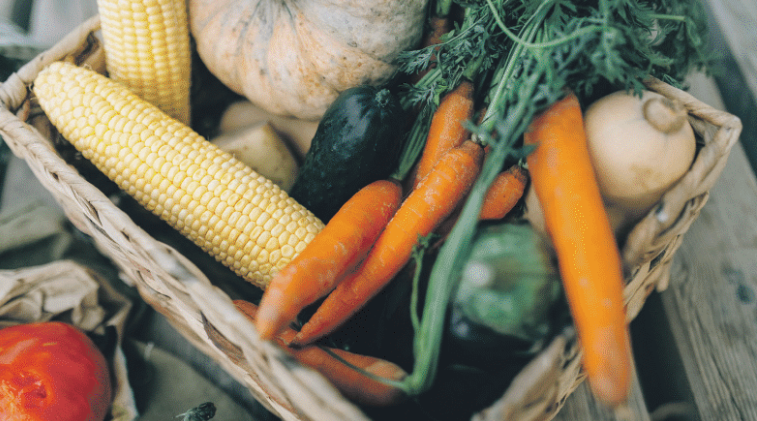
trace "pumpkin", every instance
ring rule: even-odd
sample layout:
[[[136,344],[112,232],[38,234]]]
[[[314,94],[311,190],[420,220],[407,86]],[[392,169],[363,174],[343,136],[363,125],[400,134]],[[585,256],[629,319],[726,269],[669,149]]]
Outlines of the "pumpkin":
[[[269,112],[305,119],[318,119],[342,91],[358,85],[379,85],[389,80],[396,70],[395,59],[399,53],[415,46],[423,34],[427,0],[194,0],[188,0],[190,30],[196,42],[197,51],[203,63],[218,79],[232,90]]]

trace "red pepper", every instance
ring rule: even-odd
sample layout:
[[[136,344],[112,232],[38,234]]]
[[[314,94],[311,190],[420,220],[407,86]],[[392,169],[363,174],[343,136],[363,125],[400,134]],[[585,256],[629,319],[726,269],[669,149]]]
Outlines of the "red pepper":
[[[8,327],[0,330],[0,420],[7,421],[103,421],[110,406],[111,394],[111,383],[108,365],[102,353],[83,332],[71,325],[59,322],[41,322]]]

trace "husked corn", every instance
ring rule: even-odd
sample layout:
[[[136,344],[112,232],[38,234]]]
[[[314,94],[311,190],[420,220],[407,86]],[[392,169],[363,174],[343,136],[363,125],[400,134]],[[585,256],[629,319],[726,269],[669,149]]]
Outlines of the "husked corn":
[[[190,122],[191,53],[186,0],[97,0],[98,10],[100,15],[107,69],[109,77],[125,85],[143,99],[155,105],[171,116],[186,124]]]
[[[311,241],[323,227],[323,223],[309,211],[277,186],[175,119],[171,118],[121,85],[93,71],[57,61],[41,71],[32,86],[42,108],[59,132],[111,179],[143,205],[248,281],[265,289],[274,273],[282,268]]]

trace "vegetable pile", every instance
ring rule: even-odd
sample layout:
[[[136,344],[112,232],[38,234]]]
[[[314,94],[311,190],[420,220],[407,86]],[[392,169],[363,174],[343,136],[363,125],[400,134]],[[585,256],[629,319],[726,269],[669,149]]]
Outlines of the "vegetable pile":
[[[632,361],[623,298],[623,268],[619,253],[625,232],[687,171],[696,153],[696,142],[680,105],[645,90],[643,81],[652,76],[680,86],[688,72],[706,67],[701,5],[683,0],[541,0],[434,0],[425,8],[426,38],[412,31],[420,2],[406,2],[413,13],[382,16],[378,28],[397,21],[401,51],[385,53],[395,73],[358,77],[350,73],[351,84],[306,101],[300,93],[278,92],[271,109],[321,120],[300,166],[287,157],[287,193],[179,123],[100,78],[59,64],[35,82],[34,93],[63,135],[139,201],[249,281],[265,289],[258,307],[251,298],[234,302],[254,322],[262,339],[275,341],[301,362],[320,371],[347,397],[369,408],[424,403],[425,396],[436,396],[422,413],[465,386],[446,388],[455,379],[497,377],[495,391],[481,392],[493,384],[480,381],[468,405],[445,416],[466,418],[500,395],[517,366],[532,357],[567,323],[574,323],[583,353],[583,367],[595,396],[609,405],[623,404],[628,396]],[[259,64],[247,75],[278,82],[267,57],[285,46],[261,27],[238,59]],[[236,69],[215,70],[261,107],[272,89],[241,81]],[[98,100],[98,110],[76,108],[83,101],[47,98],[65,90],[53,87],[73,86]],[[244,32],[234,25],[232,34],[201,41],[207,59],[218,64],[225,50],[213,48]],[[209,2],[190,1],[190,20],[196,33],[221,31],[192,9],[210,10]],[[218,16],[264,8],[265,2],[226,1]],[[296,21],[317,20],[324,12],[314,4],[296,12]],[[299,77],[299,66],[285,60],[277,64]],[[80,128],[74,117],[98,122],[92,129]],[[332,52],[315,49],[325,61],[333,61]],[[123,120],[100,122],[101,114]],[[277,7],[269,7],[273,17],[282,18]],[[342,16],[348,23],[354,4]],[[335,51],[348,47],[340,39]]]

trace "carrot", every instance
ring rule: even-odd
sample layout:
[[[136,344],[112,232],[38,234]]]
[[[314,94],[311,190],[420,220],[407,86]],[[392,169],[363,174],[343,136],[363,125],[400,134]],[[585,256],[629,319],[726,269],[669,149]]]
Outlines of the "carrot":
[[[458,219],[465,201],[463,200],[458,205],[458,206],[446,220],[442,222],[435,232],[439,238],[432,244],[431,248],[437,248],[442,245],[451,231]],[[485,105],[477,114],[478,114],[477,124],[481,125],[487,109]],[[491,150],[491,145],[484,145],[484,165]],[[505,176],[501,173],[494,182],[489,190],[493,190],[493,186],[503,184],[500,182],[496,181]],[[491,202],[496,195],[494,191],[489,192],[486,197],[493,196],[484,200]],[[478,219],[482,220],[491,219],[493,218],[485,218],[483,212],[483,208],[486,207],[486,201],[482,206],[482,216]],[[500,205],[490,204],[490,206],[507,206],[502,201]],[[490,208],[487,213],[494,212]],[[505,187],[498,187],[501,189]],[[517,201],[516,199],[513,207]]]
[[[430,29],[425,34],[421,43],[420,47],[423,48],[439,44],[442,42],[442,36],[447,33],[452,29],[452,22],[450,17],[446,15],[444,16],[434,15],[429,20]],[[415,74],[410,75],[410,83],[414,84],[421,80],[429,71],[435,67],[436,56],[432,54],[431,64],[428,68]],[[433,50],[436,51],[438,47]]]
[[[375,357],[357,354],[339,349],[331,348],[322,349],[316,346],[310,346],[299,348],[291,348],[287,345],[294,337],[296,333],[293,329],[287,327],[277,333],[275,339],[278,345],[302,364],[315,369],[323,375],[347,398],[359,404],[374,406],[383,406],[396,404],[405,399],[407,395],[401,389],[375,379],[347,365],[329,353],[335,354],[345,361],[373,375],[393,381],[401,380],[408,375],[402,368],[388,361]],[[257,306],[244,300],[234,300],[237,309],[250,319],[254,323],[256,323],[256,313],[259,314]]]
[[[473,93],[475,88],[470,80],[463,80],[455,89],[445,95],[442,99],[432,118],[424,148],[417,166],[413,187],[417,188],[419,184],[428,174],[441,157],[451,149],[462,144],[470,136],[470,132],[464,127],[464,123],[473,117],[474,109]]]
[[[478,175],[483,158],[483,150],[481,146],[471,141],[467,141],[446,154],[417,188],[408,195],[377,241],[365,260],[355,271],[342,280],[333,292],[328,296],[310,319],[302,328],[292,343],[300,345],[310,343],[332,332],[361,308],[393,278],[411,258],[413,249],[419,238],[429,235],[455,208],[460,200],[464,198]]]
[[[365,256],[399,206],[402,199],[402,190],[400,184],[392,180],[380,180],[370,184],[359,191],[344,204],[323,229],[302,252],[274,276],[262,298],[256,326],[262,339],[270,339],[283,327],[294,320],[302,309],[330,292],[341,275],[356,266]]]
[[[508,169],[499,173],[488,189],[483,202],[479,218],[482,220],[492,220],[501,219],[511,211],[522,197],[525,191],[528,180],[528,174],[520,165],[514,165]]]
[[[490,186],[483,200],[482,206],[478,220],[495,220],[504,218],[515,206],[525,193],[525,189],[528,181],[528,172],[517,164],[498,174]],[[451,231],[460,215],[462,209],[459,205],[448,218],[442,222],[435,232],[439,237],[431,246],[437,248],[442,245]],[[485,156],[486,156],[488,146],[484,148]]]
[[[451,18],[447,15],[441,16],[435,15],[430,18],[429,22],[431,30],[425,36],[423,44],[426,46],[441,44],[442,40],[442,36],[448,33],[452,28],[452,23]]]
[[[567,97],[556,103],[534,119],[524,137],[524,143],[537,145],[536,150],[527,157],[528,168],[535,192],[542,206],[547,230],[553,243],[564,288],[583,353],[583,366],[594,395],[611,406],[625,402],[629,393],[631,368],[632,364],[623,298],[624,281],[618,248],[600,193],[588,151],[580,105],[575,95],[570,93]]]

